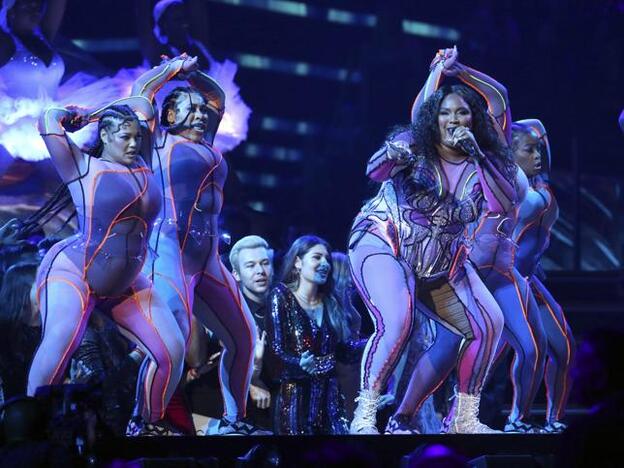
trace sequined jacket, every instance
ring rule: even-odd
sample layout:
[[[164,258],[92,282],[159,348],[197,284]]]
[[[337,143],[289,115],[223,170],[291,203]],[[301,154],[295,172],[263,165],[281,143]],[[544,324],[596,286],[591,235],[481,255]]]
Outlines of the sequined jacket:
[[[274,431],[280,434],[341,434],[347,432],[347,422],[344,416],[344,399],[335,374],[336,360],[352,363],[360,358],[365,341],[353,340],[341,342],[330,324],[328,312],[324,307],[322,322],[320,326],[310,319],[287,286],[280,283],[271,292],[269,296],[270,312],[267,316],[266,331],[277,368],[275,373],[278,377],[280,384],[274,415]],[[305,351],[310,351],[315,356],[315,371],[311,374],[303,370],[299,364],[301,356]]]

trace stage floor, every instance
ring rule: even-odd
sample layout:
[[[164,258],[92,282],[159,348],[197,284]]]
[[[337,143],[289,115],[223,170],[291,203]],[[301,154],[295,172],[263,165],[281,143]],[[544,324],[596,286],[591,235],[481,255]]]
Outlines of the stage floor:
[[[509,468],[520,466],[554,466],[554,456],[560,447],[560,435],[495,434],[491,435],[427,435],[405,436],[263,436],[253,437],[231,436],[185,437],[151,437],[119,438],[101,441],[96,446],[95,453],[100,462],[117,460],[157,459],[161,460],[144,460],[143,466],[271,466],[251,464],[236,459],[244,456],[256,445],[279,454],[282,463],[278,466],[323,466],[318,464],[308,465],[305,461],[321,453],[362,455],[373,466],[401,466],[401,458],[423,445],[442,444],[453,449],[467,459],[472,460],[485,455],[496,456],[496,464],[480,464],[476,462],[470,466],[502,466]]]

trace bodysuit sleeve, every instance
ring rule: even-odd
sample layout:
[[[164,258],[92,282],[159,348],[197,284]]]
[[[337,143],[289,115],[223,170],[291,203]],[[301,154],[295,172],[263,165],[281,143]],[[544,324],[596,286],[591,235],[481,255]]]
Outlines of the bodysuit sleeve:
[[[289,324],[287,318],[290,305],[282,286],[278,286],[273,289],[269,295],[269,313],[266,322],[266,330],[273,354],[276,356],[282,367],[280,375],[297,378],[304,378],[309,376],[299,365],[301,355],[286,349],[285,335],[289,333],[295,333],[295,330],[289,329]]]
[[[517,194],[515,188],[503,175],[493,162],[487,156],[477,163],[477,170],[488,212],[505,214],[511,210],[513,206],[517,201]]]
[[[458,64],[460,71],[457,76],[460,80],[473,89],[483,97],[487,103],[489,115],[497,122],[496,128],[502,133],[503,138],[509,145],[511,141],[511,113],[508,98],[508,94],[506,88],[500,83],[491,77],[487,75],[462,64]]]
[[[38,125],[40,133],[49,152],[53,163],[64,183],[68,183],[83,176],[86,171],[86,157],[82,152],[71,140],[67,135],[64,126],[71,125],[71,121],[75,114],[68,110],[63,108],[48,108],[40,116]]]
[[[184,59],[175,59],[163,63],[142,74],[133,84],[131,95],[134,96],[141,96],[147,98],[151,103],[153,100],[155,95],[165,83],[170,80],[181,71],[184,63]]]
[[[204,72],[198,70],[189,74],[188,81],[192,87],[200,91],[205,98],[209,106],[213,108],[222,115],[225,109],[225,93],[218,83],[212,78]]]
[[[411,119],[412,123],[415,123],[420,109],[422,105],[439,87],[444,76],[442,72],[444,67],[444,61],[437,61],[432,68],[431,66],[430,72],[426,81],[413,103],[411,110]]]
[[[376,152],[373,155],[368,161],[366,173],[368,177],[377,182],[382,182],[393,177],[400,172],[407,168],[411,167],[413,159],[409,157],[398,159],[391,158],[389,152],[391,149],[389,145],[393,144],[405,149],[406,152],[409,153],[410,137],[408,132],[403,132],[396,135]]]

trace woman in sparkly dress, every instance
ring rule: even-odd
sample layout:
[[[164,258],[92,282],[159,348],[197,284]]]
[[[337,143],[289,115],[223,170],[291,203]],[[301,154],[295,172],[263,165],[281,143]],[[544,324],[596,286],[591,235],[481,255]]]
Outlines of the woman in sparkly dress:
[[[336,296],[331,273],[332,267],[331,250],[327,242],[315,236],[308,235],[298,238],[289,249],[284,259],[281,281],[269,294],[270,313],[267,318],[267,332],[272,351],[277,358],[280,387],[275,405],[274,420],[274,430],[276,434],[295,435],[308,434],[347,434],[347,421],[344,415],[344,398],[339,386],[335,369],[336,361],[353,362],[358,359],[360,342],[349,339],[352,334],[340,298]]]

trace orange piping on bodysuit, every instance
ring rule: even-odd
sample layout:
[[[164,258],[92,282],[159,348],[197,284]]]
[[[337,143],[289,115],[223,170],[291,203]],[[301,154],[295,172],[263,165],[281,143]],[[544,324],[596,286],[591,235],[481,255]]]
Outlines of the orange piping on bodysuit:
[[[566,352],[566,368],[569,368],[571,356],[570,341],[569,343],[568,335],[564,329],[563,329],[550,305],[540,293],[542,300],[552,318],[559,329],[563,337],[565,337],[567,354]],[[563,394],[566,394],[567,390],[567,378],[565,377],[563,385],[564,385]],[[561,414],[560,413],[562,408],[556,408],[557,415]],[[564,327],[565,325],[565,317],[564,319]]]
[[[527,305],[529,302],[529,289],[527,284],[527,290],[523,301],[522,293],[519,288],[519,286],[514,277],[513,282],[516,293],[521,306],[524,319],[530,334],[533,345],[536,352],[536,359],[533,365],[533,375],[529,390],[533,389],[534,384],[534,380],[537,376],[536,373],[539,360],[539,356],[540,350],[537,344],[533,330],[529,323]],[[514,393],[515,391],[515,384],[514,386]],[[523,414],[522,416],[527,416]]]
[[[208,172],[203,179],[197,191],[193,205],[187,221],[187,224],[184,237],[180,247],[181,251],[183,251],[185,247],[188,237],[192,220],[194,208],[201,197],[202,191],[213,183],[206,183],[207,179],[212,176],[213,172],[218,168],[223,160],[222,154],[218,152],[213,150],[219,159]],[[222,193],[222,189],[218,190]],[[214,185],[218,187],[215,183]]]
[[[68,345],[62,355],[58,363],[50,377],[48,384],[52,384],[60,369],[66,361],[67,356],[71,348],[77,337],[80,328],[80,324],[83,323],[83,317],[87,309],[87,306],[80,290],[75,284],[65,278],[59,277],[50,277],[45,281],[46,285],[53,279],[65,283],[75,290],[79,297],[81,304],[80,320],[78,322],[78,326],[75,328]],[[46,302],[46,310],[48,306]]]
[[[503,112],[502,115],[503,121],[501,126],[504,131],[507,127],[507,115],[506,113],[507,109],[507,105],[505,100],[501,93],[495,87],[488,83],[484,81],[469,73],[470,78],[494,90],[499,96],[502,103]],[[472,88],[484,98],[487,104],[488,109],[492,109],[491,101],[485,93],[476,86],[471,83],[467,81],[465,83]]]
[[[103,237],[103,239],[97,247],[87,263],[86,250],[85,248],[85,258],[83,268],[83,274],[86,278],[87,271],[94,260],[97,254],[102,248],[118,218],[127,208],[133,204],[143,196],[147,190],[148,184],[148,180],[145,176],[143,186],[138,194],[116,214]],[[129,171],[115,170],[104,170],[96,174],[91,189],[91,194],[89,210],[90,214],[89,219],[93,220],[93,211],[94,207],[95,191],[98,185],[96,180],[102,175],[108,173],[126,173]],[[89,230],[87,238],[86,245],[88,248],[90,241],[93,222],[89,222]],[[145,167],[137,168],[136,172],[147,172],[150,170]],[[135,172],[132,168],[130,172]]]
[[[150,326],[152,327],[161,342],[162,349],[165,350],[165,354],[171,370],[167,375],[162,395],[160,396],[161,400],[161,412],[158,419],[162,419],[166,410],[165,399],[170,380],[171,380],[171,374],[173,371],[173,363],[167,347],[159,332],[158,327],[154,323],[152,317],[151,308],[146,316],[144,312],[142,315]],[[133,293],[132,297],[138,309],[143,313],[143,309],[140,302],[137,297],[141,291],[137,292],[132,288]],[[150,300],[150,309],[151,307],[151,294],[148,292]],[[145,394],[149,396],[149,393]]]

